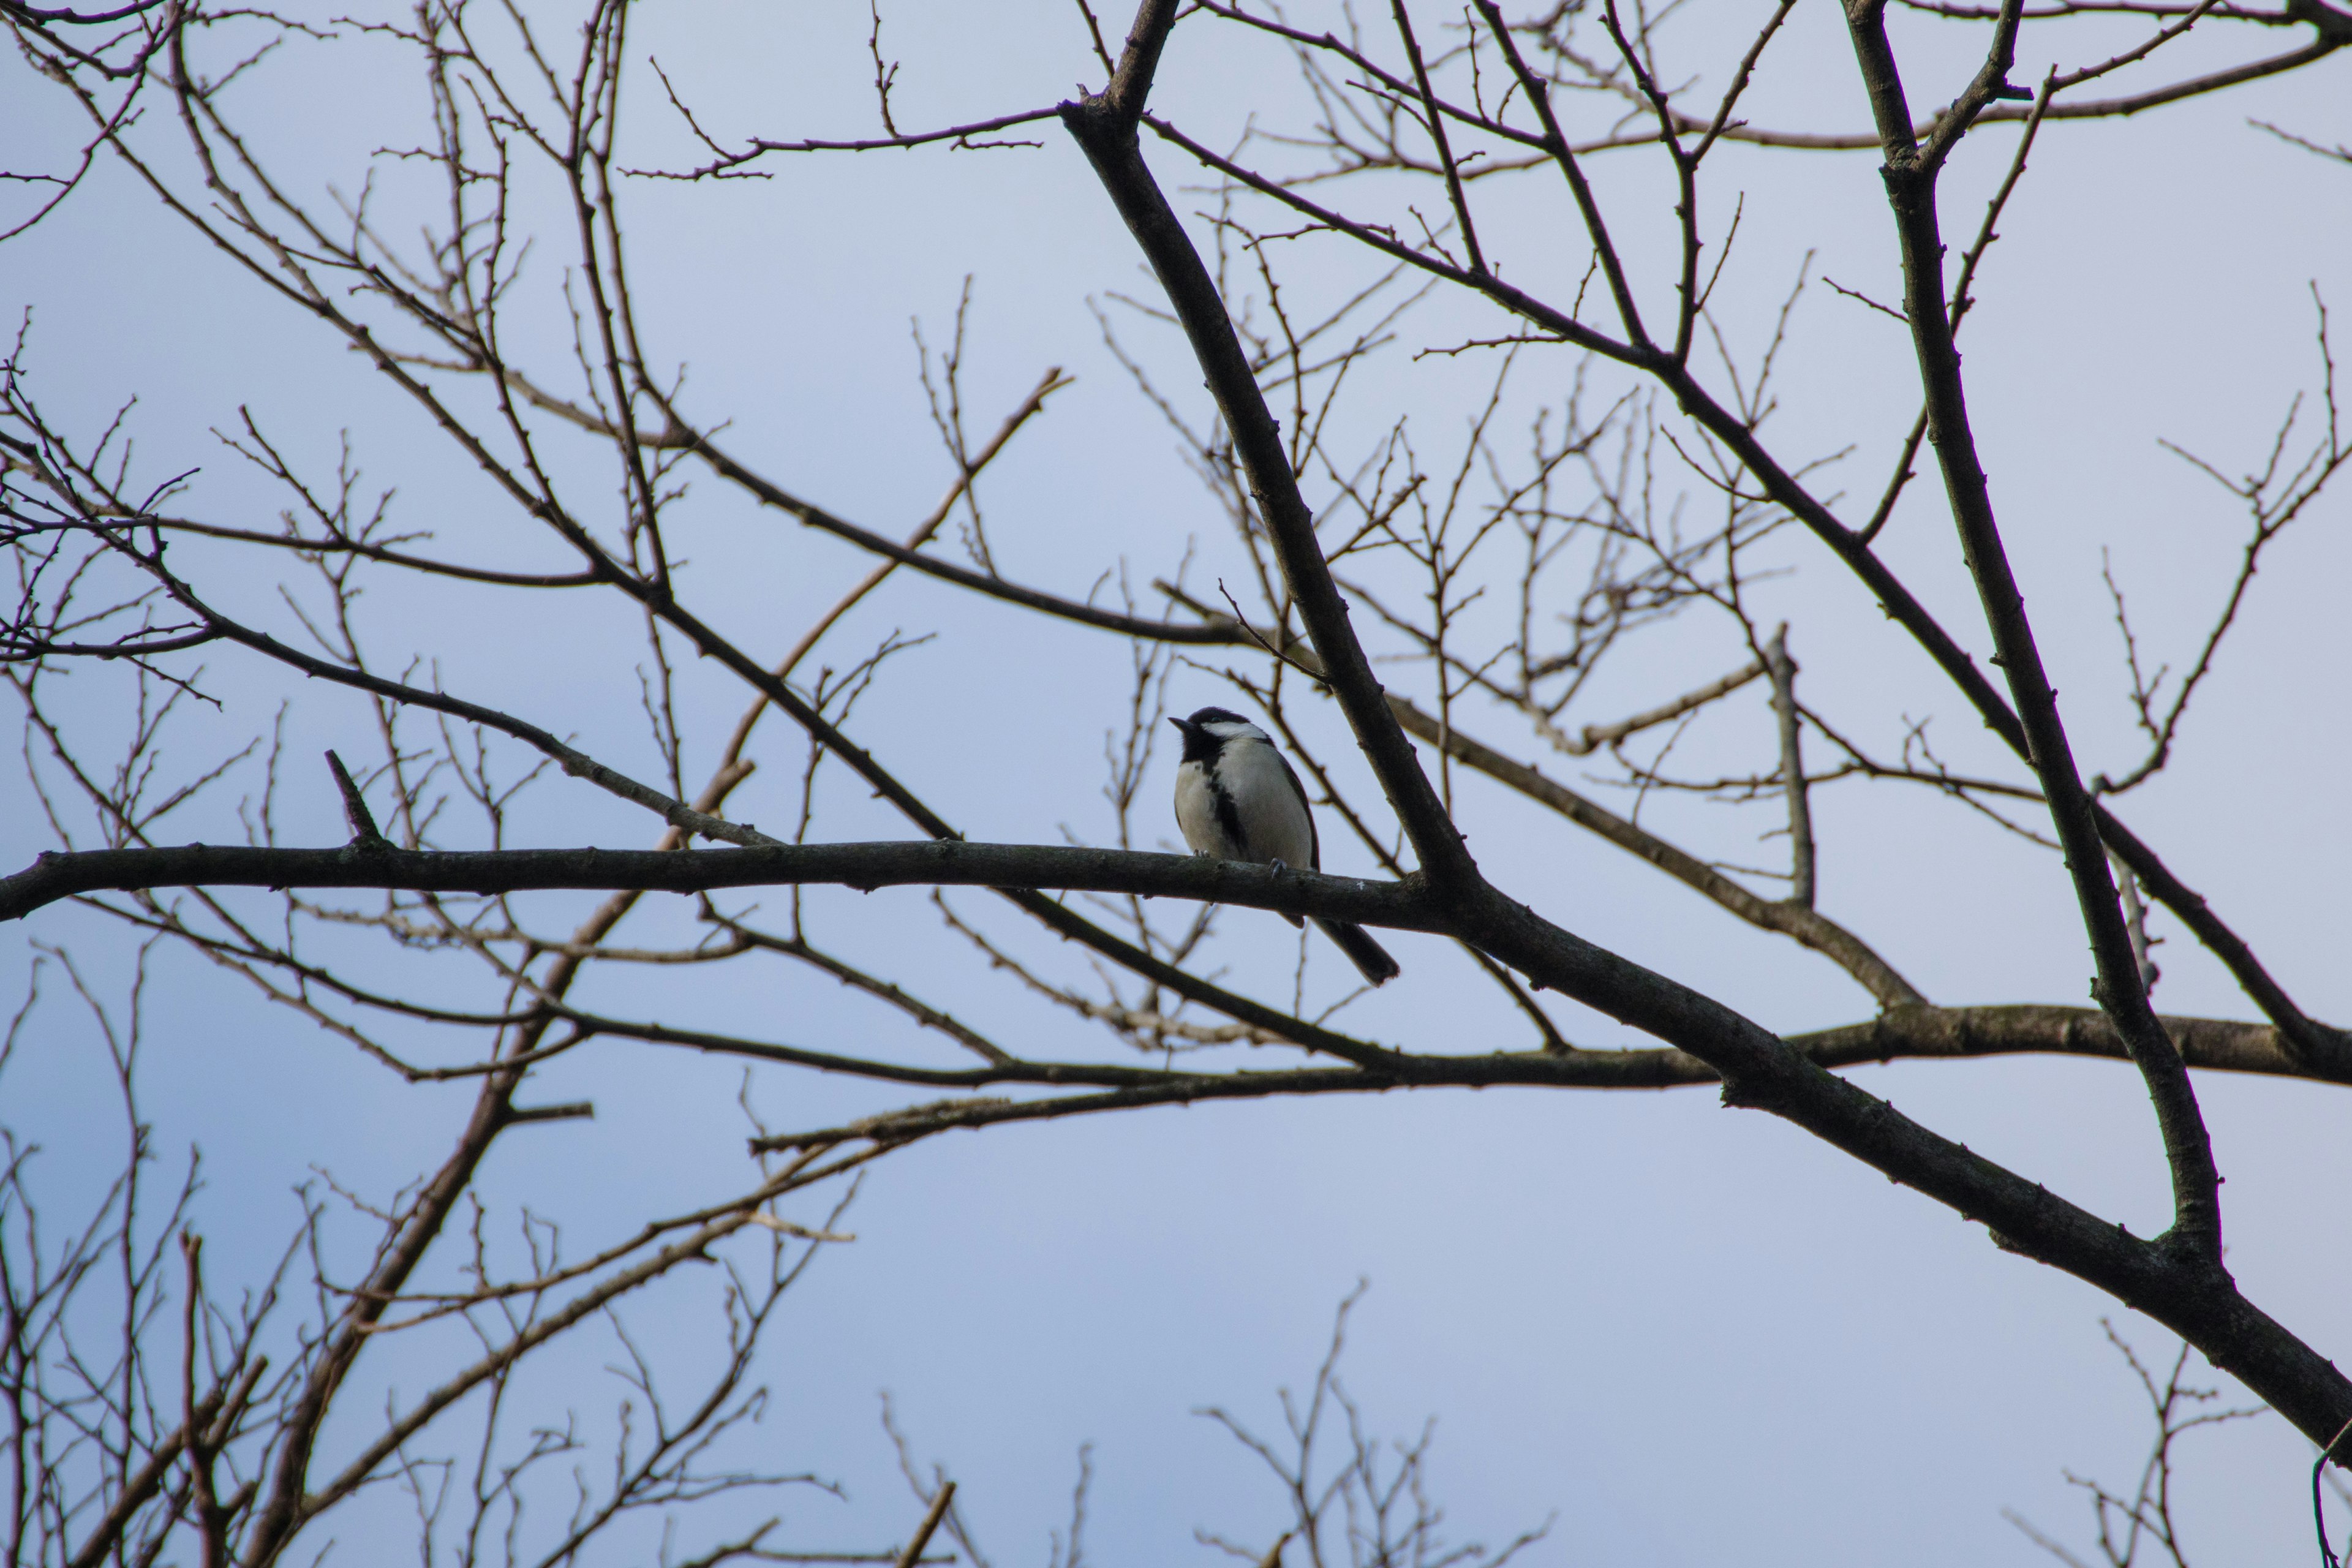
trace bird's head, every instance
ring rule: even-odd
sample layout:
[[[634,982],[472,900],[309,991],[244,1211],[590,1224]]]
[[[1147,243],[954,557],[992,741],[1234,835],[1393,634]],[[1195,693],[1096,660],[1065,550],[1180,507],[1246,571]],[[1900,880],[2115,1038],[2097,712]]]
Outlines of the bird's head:
[[[1264,731],[1240,715],[1218,707],[1204,707],[1186,718],[1171,718],[1169,721],[1177,727],[1184,739],[1183,761],[1201,763],[1215,756],[1226,742],[1239,739],[1252,739],[1271,743]]]

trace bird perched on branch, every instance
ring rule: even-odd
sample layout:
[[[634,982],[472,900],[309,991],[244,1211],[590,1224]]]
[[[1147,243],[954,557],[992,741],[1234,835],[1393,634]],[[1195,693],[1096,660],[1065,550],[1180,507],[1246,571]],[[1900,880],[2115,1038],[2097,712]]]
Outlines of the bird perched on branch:
[[[1319,848],[1308,801],[1297,774],[1263,730],[1235,713],[1210,706],[1172,722],[1183,735],[1183,753],[1175,785],[1174,808],[1184,840],[1194,852],[1231,860],[1319,870]],[[1361,926],[1317,918],[1314,922],[1356,966],[1369,984],[1377,986],[1401,973],[1396,962]],[[1295,927],[1302,923],[1299,915],[1284,914]]]

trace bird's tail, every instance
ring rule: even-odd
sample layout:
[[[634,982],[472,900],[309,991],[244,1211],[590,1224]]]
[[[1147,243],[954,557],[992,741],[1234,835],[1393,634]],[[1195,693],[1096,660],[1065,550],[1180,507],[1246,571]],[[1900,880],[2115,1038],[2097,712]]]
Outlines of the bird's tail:
[[[1397,963],[1362,927],[1350,923],[1327,921],[1318,918],[1314,922],[1355,965],[1368,984],[1376,987],[1402,973]]]

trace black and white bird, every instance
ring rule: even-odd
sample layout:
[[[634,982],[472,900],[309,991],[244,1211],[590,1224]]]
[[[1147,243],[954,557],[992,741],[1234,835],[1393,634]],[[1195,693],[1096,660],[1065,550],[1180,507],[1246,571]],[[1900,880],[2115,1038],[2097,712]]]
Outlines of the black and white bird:
[[[1318,844],[1308,800],[1294,770],[1263,731],[1234,712],[1209,706],[1184,719],[1170,719],[1183,735],[1183,753],[1175,785],[1174,805],[1179,826],[1188,846],[1196,853],[1236,861],[1319,869]],[[1401,973],[1396,962],[1361,926],[1317,918],[1314,923],[1347,955],[1370,984],[1378,985]],[[1296,927],[1302,923],[1299,916],[1284,915]]]

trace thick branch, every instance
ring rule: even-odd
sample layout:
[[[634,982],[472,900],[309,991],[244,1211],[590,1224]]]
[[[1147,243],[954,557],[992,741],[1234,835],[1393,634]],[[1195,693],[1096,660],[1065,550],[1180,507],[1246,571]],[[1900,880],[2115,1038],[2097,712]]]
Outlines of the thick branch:
[[[1825,1072],[1736,1011],[1560,930],[1486,884],[1459,842],[1362,660],[1272,426],[1209,276],[1141,161],[1131,133],[1139,106],[1130,94],[1066,105],[1063,114],[1167,289],[1232,431],[1287,579],[1348,718],[1399,815],[1457,935],[1529,977],[1700,1058],[1723,1077],[1726,1102],[1767,1110],[1993,1229],[2009,1246],[2084,1278],[2173,1327],[2323,1443],[2352,1415],[2352,1382],[2236,1292],[2193,1208],[2194,1179],[2178,1226],[2189,1247],[2146,1244],[1906,1118],[1885,1102]],[[1613,352],[1673,385],[1687,409],[1695,399],[1748,439],[1735,449],[1756,450],[1752,431],[1707,397],[1671,357],[1640,343]],[[1507,289],[1432,258],[1410,253],[1401,258],[1504,300]],[[2118,1022],[2137,1057],[2146,1046],[2139,1019],[2126,1013]],[[1594,335],[1552,311],[1560,336],[1584,342]],[[1148,0],[1139,28],[1171,11],[1163,0]],[[1987,94],[2000,79],[1992,68],[1972,91]],[[2178,1068],[2178,1056],[2157,1030],[2157,1047]],[[1131,86],[1132,44],[1119,80]],[[1907,158],[1908,113],[1900,125]]]
[[[1349,608],[1333,581],[1281,439],[1213,281],[1142,159],[1135,134],[1154,66],[1175,9],[1172,0],[1145,0],[1112,85],[1103,94],[1064,104],[1063,117],[1156,273],[1190,341],[1233,441],[1293,599],[1325,665],[1327,679],[1427,875],[1444,888],[1465,887],[1479,879],[1474,861],[1393,717],[1349,620]]]
[[[2326,1436],[2352,1415],[2352,1386],[2319,1356],[2242,1300],[2221,1269],[2129,1235],[1906,1118],[1734,1011],[1562,931],[1489,890],[1473,894],[1456,931],[1531,978],[1677,1047],[1722,1078],[1727,1102],[1769,1110],[1992,1229],[2006,1244],[2086,1279],[2180,1331],[2306,1431]],[[1412,883],[1373,884],[1191,858],[1097,851],[935,843],[639,854],[646,871],[671,877],[679,865],[837,856],[856,862],[854,885],[879,885],[888,868],[919,880],[940,880],[940,866],[959,866],[976,882],[1003,878],[1014,863],[1057,858],[1076,871],[1091,863],[1101,875],[1071,880],[1111,891],[1162,891],[1429,929],[1429,895]],[[26,880],[167,857],[181,857],[190,871],[241,863],[286,874],[285,856],[302,856],[348,886],[359,859],[372,867],[467,858],[396,852],[190,848],[52,856],[9,883],[0,897],[23,893]],[[1485,1082],[1558,1080],[1560,1063],[1612,1060],[1612,1053],[1487,1058]],[[1381,1070],[1359,1070],[1343,1081],[1368,1088],[1421,1080],[1443,1059],[1381,1054]],[[1844,1046],[1859,1058],[1887,1055],[1906,1019],[1862,1027]],[[300,1459],[280,1467],[277,1499],[289,1513],[262,1521],[284,1533],[300,1494]],[[313,1378],[304,1404],[321,1409],[349,1361],[339,1352]],[[442,1181],[408,1227],[411,1237],[436,1224]],[[445,1178],[468,1170],[488,1140],[468,1136]],[[372,1285],[414,1263],[404,1244]],[[2042,1027],[2043,1048],[2062,1048],[2068,1031]],[[502,1106],[502,1085],[496,1086],[477,1114]],[[622,865],[623,854],[570,851]],[[1134,1091],[1177,1098],[1171,1084]],[[1969,1030],[1944,1031],[1965,1046]]]
[[[963,886],[1091,891],[1226,903],[1401,929],[1442,931],[1443,918],[1416,880],[1377,882],[1202,857],[1053,846],[996,845],[941,840],[772,846],[727,850],[614,850],[596,847],[477,851],[191,846],[44,853],[25,871],[0,879],[0,920],[18,919],[59,900],[88,892],[175,887],[352,888],[482,894],[557,889],[701,892],[722,888],[832,884],[866,890],[890,886]]]
[[[2091,796],[2084,784],[1998,525],[1986,477],[1977,453],[1945,292],[1935,181],[1942,161],[1971,119],[2002,88],[2017,24],[2017,0],[2006,5],[1988,62],[1925,148],[1915,142],[1897,68],[1878,7],[1859,0],[1849,8],[1850,26],[1864,81],[1885,140],[1885,181],[1898,231],[1906,279],[1906,301],[1934,446],[1961,542],[2027,744],[2026,756],[2040,781],[2066,861],[2095,964],[2095,997],[2114,1019],[2148,1087],[2172,1173],[2176,1240],[2216,1268],[2221,1266],[2220,1180],[2208,1135],[2185,1068],[2150,1007],[2118,903]]]

